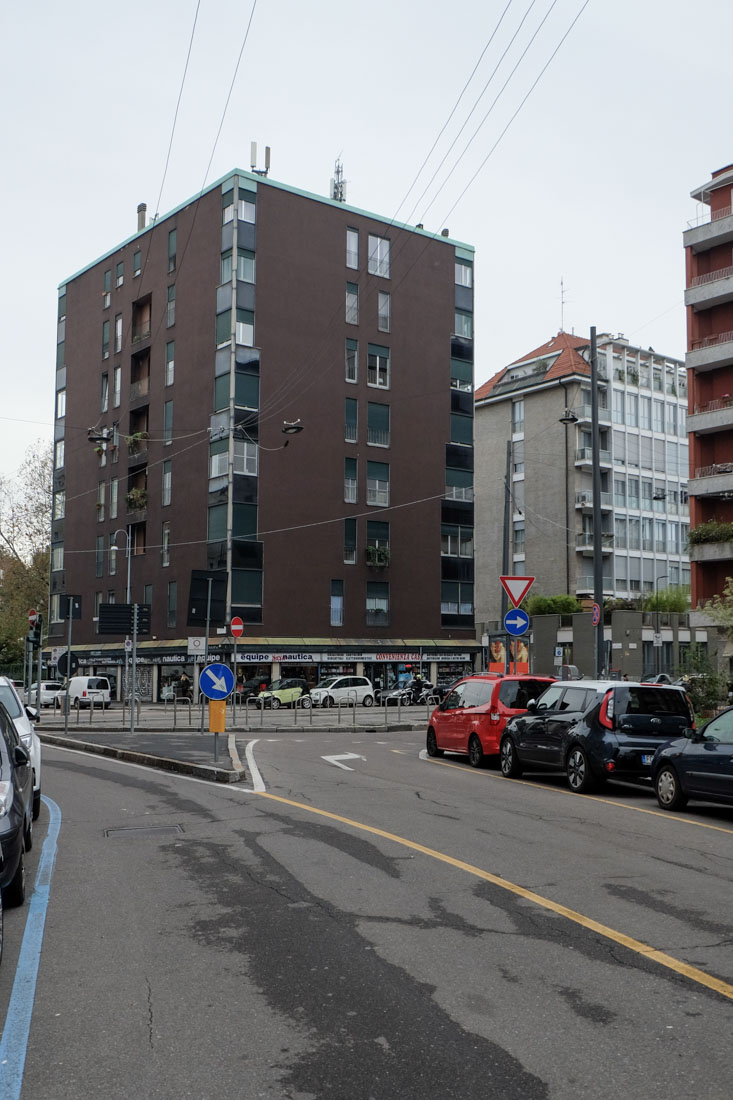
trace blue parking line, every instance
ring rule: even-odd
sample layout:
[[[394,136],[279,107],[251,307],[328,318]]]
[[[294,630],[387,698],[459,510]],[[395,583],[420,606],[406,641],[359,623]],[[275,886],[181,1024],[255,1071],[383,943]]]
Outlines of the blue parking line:
[[[50,817],[47,835],[43,845],[30,905],[13,987],[0,1046],[0,1094],[4,1100],[18,1100],[21,1092],[44,930],[61,821],[61,810],[54,801],[44,796],[42,800],[49,810]]]

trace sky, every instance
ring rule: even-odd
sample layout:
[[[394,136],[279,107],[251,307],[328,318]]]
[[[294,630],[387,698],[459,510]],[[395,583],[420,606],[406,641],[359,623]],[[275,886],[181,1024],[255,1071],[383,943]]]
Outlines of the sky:
[[[683,359],[685,338],[683,231],[699,211],[689,192],[733,160],[729,50],[733,35],[733,5],[727,0],[558,0],[465,0],[456,8],[431,0],[375,0],[351,5],[328,0],[128,0],[102,5],[97,0],[39,1],[32,5],[6,5],[0,23],[0,133],[3,147],[1,292],[4,320],[0,434],[0,477],[14,476],[28,449],[52,438],[57,286],[135,232],[137,203],[164,214],[234,168],[250,167],[250,141],[272,149],[270,178],[307,191],[327,195],[336,157],[342,157],[349,205],[449,235],[475,246],[475,385],[559,331],[623,333],[633,343]]]

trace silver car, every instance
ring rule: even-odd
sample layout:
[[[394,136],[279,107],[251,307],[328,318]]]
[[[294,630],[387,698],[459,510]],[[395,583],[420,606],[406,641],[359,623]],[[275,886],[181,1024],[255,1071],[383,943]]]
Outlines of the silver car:
[[[32,721],[38,714],[32,707],[25,707],[12,680],[4,676],[0,676],[0,698],[13,722],[19,737],[30,755],[33,774],[33,803],[32,816],[35,821],[40,814],[41,798],[41,743]]]

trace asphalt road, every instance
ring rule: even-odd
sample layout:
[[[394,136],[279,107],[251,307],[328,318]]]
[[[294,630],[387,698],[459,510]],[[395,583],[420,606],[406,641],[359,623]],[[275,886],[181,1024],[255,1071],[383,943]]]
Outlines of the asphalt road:
[[[506,781],[492,771],[474,771],[457,758],[421,759],[418,733],[281,733],[259,738],[249,749],[257,792],[203,783],[47,747],[44,758],[44,791],[59,807],[61,818],[20,1097],[65,1098],[334,1098],[338,1100],[654,1098],[729,1098],[733,1076],[733,916],[733,813],[699,805],[680,817],[662,814],[648,793],[617,788],[596,799],[571,795],[561,782]],[[28,909],[6,912],[6,952],[0,972],[0,1014],[14,1010],[10,994]],[[50,814],[45,805],[28,865],[31,884]]]

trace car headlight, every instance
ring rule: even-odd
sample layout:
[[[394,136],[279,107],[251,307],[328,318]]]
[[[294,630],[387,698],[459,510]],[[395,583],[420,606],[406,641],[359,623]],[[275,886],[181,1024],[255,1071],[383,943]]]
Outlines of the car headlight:
[[[2,781],[0,784],[0,818],[4,817],[11,809],[13,798],[13,790],[12,783],[8,781]]]

